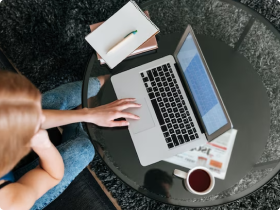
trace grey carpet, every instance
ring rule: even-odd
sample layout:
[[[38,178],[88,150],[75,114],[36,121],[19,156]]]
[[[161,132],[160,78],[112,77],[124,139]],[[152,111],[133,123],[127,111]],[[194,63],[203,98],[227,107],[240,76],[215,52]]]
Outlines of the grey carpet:
[[[6,54],[16,65],[19,70],[25,75],[43,92],[65,83],[82,79],[84,68],[93,50],[88,46],[84,40],[84,36],[89,33],[89,24],[105,20],[122,6],[127,1],[123,0],[97,0],[93,1],[87,0],[51,0],[47,1],[39,0],[3,0],[0,4],[0,47],[4,50]],[[120,205],[123,209],[184,209],[159,203],[148,198],[136,192],[125,185],[113,174],[107,169],[97,155],[92,163],[92,167],[98,176],[107,188],[118,201]],[[278,174],[273,180],[251,195],[226,205],[206,209],[278,209],[280,206],[279,194],[280,184],[280,178]],[[266,18],[280,31],[280,3],[275,0],[240,0],[240,2],[254,9]],[[137,3],[146,2],[143,0],[139,0]]]

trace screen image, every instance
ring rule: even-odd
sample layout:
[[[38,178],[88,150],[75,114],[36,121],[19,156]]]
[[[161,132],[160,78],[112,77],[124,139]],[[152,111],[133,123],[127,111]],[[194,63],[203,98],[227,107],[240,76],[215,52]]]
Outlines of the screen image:
[[[216,94],[209,77],[205,68],[194,41],[192,35],[189,33],[180,50],[177,56],[179,62],[192,94],[199,111],[208,134],[210,135],[222,127],[227,124],[227,119],[224,113],[221,105]]]

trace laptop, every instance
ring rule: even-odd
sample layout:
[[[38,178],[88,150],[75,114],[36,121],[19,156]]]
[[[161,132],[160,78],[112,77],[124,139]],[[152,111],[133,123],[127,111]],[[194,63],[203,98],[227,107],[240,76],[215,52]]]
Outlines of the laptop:
[[[208,142],[214,139],[233,127],[230,119],[203,55],[191,26],[188,26],[181,39],[173,55],[169,55],[113,76],[111,80],[118,99],[125,98],[136,98],[136,102],[142,104],[141,108],[132,108],[125,110],[141,117],[140,120],[127,119],[130,123],[128,128],[138,156],[142,166],[146,166],[176,155]]]

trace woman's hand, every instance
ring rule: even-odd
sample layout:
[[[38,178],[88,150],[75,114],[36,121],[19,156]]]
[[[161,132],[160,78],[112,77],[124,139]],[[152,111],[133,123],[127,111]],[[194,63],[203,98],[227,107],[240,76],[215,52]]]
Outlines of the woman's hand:
[[[116,119],[121,118],[140,119],[139,116],[132,114],[128,112],[123,112],[123,110],[130,108],[137,108],[141,107],[141,105],[136,103],[134,103],[136,99],[130,98],[126,98],[128,99],[121,99],[105,105],[90,109],[86,109],[88,113],[86,122],[93,123],[100,126],[107,127],[128,126],[129,124],[130,123],[124,120],[120,121],[113,121]]]
[[[47,148],[51,147],[52,144],[49,138],[47,131],[45,130],[40,129],[33,137],[31,140],[31,145],[30,145],[32,149],[36,148],[37,149],[41,148],[39,149]]]

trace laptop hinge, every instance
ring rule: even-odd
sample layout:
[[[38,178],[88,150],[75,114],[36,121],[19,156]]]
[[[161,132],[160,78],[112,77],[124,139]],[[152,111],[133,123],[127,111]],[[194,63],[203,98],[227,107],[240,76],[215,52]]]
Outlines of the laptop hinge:
[[[185,82],[181,82],[182,85],[184,89],[190,104],[196,119],[198,123],[199,127],[201,131],[201,133],[205,133],[205,131],[202,125],[202,123],[199,116],[197,115],[200,113],[197,113],[194,102],[193,101],[191,97],[187,87],[186,86]],[[176,69],[181,81],[184,81],[185,79],[184,75],[182,75],[181,70],[179,68],[177,63],[174,63],[174,65]]]

